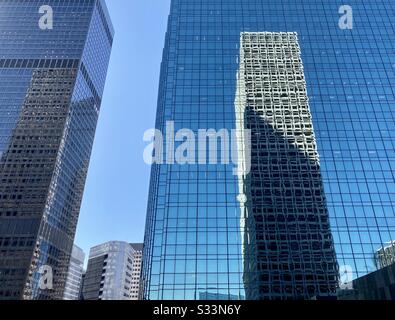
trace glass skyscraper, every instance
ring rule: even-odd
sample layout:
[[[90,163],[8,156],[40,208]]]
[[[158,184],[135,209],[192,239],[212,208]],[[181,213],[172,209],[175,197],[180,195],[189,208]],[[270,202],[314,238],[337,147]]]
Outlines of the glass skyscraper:
[[[113,30],[105,3],[101,0],[49,0],[44,2],[37,0],[0,0],[0,226],[0,299],[62,299],[79,212],[104,86],[113,39]],[[52,28],[44,26],[51,23],[51,11],[53,15]],[[46,20],[44,14],[49,14]]]
[[[232,164],[154,164],[152,168],[147,217],[142,276],[142,299],[199,299],[205,297],[227,299],[268,299],[309,298],[334,295],[337,270],[347,270],[349,279],[360,277],[375,270],[375,253],[395,238],[395,133],[394,113],[390,105],[394,104],[395,58],[395,3],[385,0],[347,1],[347,10],[340,9],[342,2],[321,0],[172,0],[161,70],[156,128],[165,133],[166,121],[174,121],[175,129],[237,129],[238,117],[236,110],[240,88],[240,73],[249,81],[241,54],[242,34],[293,33],[297,40],[285,39],[286,47],[292,44],[300,48],[300,61],[291,53],[287,56],[283,46],[265,41],[247,45],[261,53],[245,62],[251,64],[251,87],[244,88],[245,98],[246,118],[252,121],[251,178],[241,184]],[[299,63],[306,89],[287,71],[287,67],[296,67]],[[292,77],[285,81],[273,81],[272,76],[284,72]],[[342,16],[352,10],[353,23],[345,27]],[[284,60],[270,59],[269,48],[275,48],[274,55],[284,53]],[[246,183],[252,187],[249,194],[243,189]],[[246,214],[249,205],[252,209],[253,214]],[[261,69],[268,75],[258,74]],[[292,255],[293,250],[302,255]]]

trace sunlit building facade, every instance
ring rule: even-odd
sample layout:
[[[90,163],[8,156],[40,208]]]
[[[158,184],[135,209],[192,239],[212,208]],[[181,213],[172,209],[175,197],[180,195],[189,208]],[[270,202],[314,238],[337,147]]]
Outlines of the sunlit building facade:
[[[111,241],[93,247],[90,251],[88,265],[83,284],[82,295],[82,300],[138,300],[138,291],[140,279],[141,263],[141,258],[142,244],[135,243],[131,244],[120,241]]]
[[[74,244],[72,251],[70,261],[64,293],[63,300],[79,300],[82,284],[82,278],[84,271],[84,267],[85,255],[84,251],[80,248]]]

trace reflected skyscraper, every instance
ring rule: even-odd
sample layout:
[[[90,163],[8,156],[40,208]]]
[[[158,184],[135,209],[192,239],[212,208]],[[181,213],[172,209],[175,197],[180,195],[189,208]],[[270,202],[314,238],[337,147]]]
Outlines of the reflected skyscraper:
[[[375,251],[395,238],[394,177],[394,124],[391,106],[394,101],[393,85],[395,76],[392,71],[395,61],[390,53],[393,48],[394,3],[382,0],[360,1],[351,0],[347,3],[353,10],[354,24],[347,29],[342,26],[338,3],[322,0],[286,0],[280,1],[258,0],[172,0],[161,70],[156,127],[164,132],[167,121],[174,121],[176,129],[235,129],[238,121],[235,109],[239,87],[237,78],[242,66],[240,36],[246,33],[281,32],[296,33],[303,63],[307,92],[293,74],[288,82],[265,83],[263,75],[253,76],[251,80],[252,94],[256,104],[246,104],[246,118],[259,136],[252,135],[251,162],[257,161],[256,171],[251,167],[250,180],[257,188],[249,195],[239,188],[244,186],[233,173],[233,165],[219,164],[153,164],[151,176],[143,263],[142,296],[146,299],[197,299],[202,296],[238,298],[305,298],[333,292],[336,269],[329,224],[331,228],[338,265],[350,271],[354,279],[375,270]],[[272,60],[259,59],[252,62],[252,73],[271,69]],[[291,54],[276,67],[285,70],[298,64],[298,58]],[[243,212],[250,204],[258,214],[254,219]],[[289,101],[289,107],[270,110],[265,107]],[[278,91],[269,92],[270,101],[266,102],[265,96],[271,88]],[[266,50],[257,42],[252,49]],[[281,53],[285,48],[270,45]],[[254,142],[259,145],[254,158]],[[294,250],[287,262],[285,255]],[[287,47],[295,41],[286,40]],[[298,264],[301,257],[309,259]],[[311,117],[306,104],[308,97]],[[255,231],[254,239],[248,238]]]
[[[0,209],[0,299],[62,299],[63,295],[79,212],[104,86],[113,38],[113,31],[105,3],[101,0],[79,1],[75,0],[59,1],[14,1],[0,0]],[[53,27],[45,28],[39,22],[43,15],[39,12],[53,13]],[[48,16],[47,23],[52,19]]]
[[[379,269],[384,268],[393,264],[395,264],[395,241],[390,241],[390,242],[385,245],[385,246],[380,248],[376,251],[375,256],[376,267]]]
[[[319,160],[306,89],[305,79],[298,41],[296,33],[245,32],[241,34],[240,49],[240,69],[238,75],[236,102],[236,127],[241,131],[250,130],[250,146],[240,146],[241,154],[252,154],[244,163],[251,161],[250,170],[239,174],[239,200],[241,204],[241,217],[245,222],[244,229],[240,230],[244,233],[244,282],[247,299],[296,299],[327,298],[335,295],[337,284],[337,267],[330,227],[327,207],[319,165]],[[242,151],[248,147],[250,152]]]

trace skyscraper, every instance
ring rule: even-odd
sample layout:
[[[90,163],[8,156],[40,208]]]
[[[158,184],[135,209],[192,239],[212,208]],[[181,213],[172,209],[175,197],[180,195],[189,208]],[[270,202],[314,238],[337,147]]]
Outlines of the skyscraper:
[[[85,277],[83,291],[83,296],[84,300],[128,300],[130,293],[130,286],[132,274],[133,258],[132,253],[132,249],[127,242],[111,241],[91,248],[89,256],[88,265]]]
[[[393,110],[394,58],[389,54],[394,48],[393,33],[395,4],[385,0],[349,1],[347,6],[324,0],[194,0],[188,1],[172,0],[161,70],[156,128],[165,133],[166,121],[174,121],[175,129],[235,129],[238,123],[237,106],[240,76],[244,61],[250,69],[244,75],[250,83],[244,92],[254,102],[245,104],[252,133],[260,135],[251,137],[251,168],[249,184],[254,187],[249,195],[239,188],[244,186],[234,174],[232,164],[154,164],[152,168],[147,217],[142,276],[142,298],[147,299],[197,299],[202,296],[261,299],[311,298],[322,293],[332,295],[336,284],[334,250],[340,270],[348,270],[348,275],[355,279],[375,270],[375,251],[394,238],[395,229],[394,132]],[[260,50],[263,58],[242,60],[243,34],[273,32],[297,33],[297,40],[286,39],[284,43],[244,43],[253,50]],[[291,46],[300,48],[301,60],[290,51],[282,59],[271,59],[269,52],[280,55]],[[259,214],[244,215],[249,205]],[[286,71],[296,66],[296,73]],[[301,293],[296,283],[303,284]],[[309,260],[299,263],[302,256]],[[305,79],[306,89],[299,78]],[[333,249],[329,225],[333,236]]]
[[[132,277],[131,279],[130,290],[130,299],[133,300],[139,300],[140,284],[141,274],[142,254],[143,248],[143,244],[141,243],[133,243],[129,245],[132,247],[133,251]]]
[[[241,131],[246,129],[250,130],[251,167],[249,173],[239,174],[239,199],[246,199],[241,202],[241,214],[245,221],[243,250],[244,258],[243,278],[247,299],[298,299],[321,298],[335,295],[337,284],[337,267],[330,227],[327,207],[319,165],[319,160],[306,90],[306,86],[297,33],[243,32],[240,38],[240,69],[238,75],[236,102],[236,126]],[[241,145],[242,154],[247,154]]]
[[[0,299],[62,299],[79,212],[104,86],[113,39],[113,31],[104,0],[79,1],[75,0],[57,1],[19,0],[15,1],[1,0],[0,7],[0,222]]]
[[[82,277],[84,270],[84,265],[85,255],[84,251],[80,248],[74,244],[72,251],[69,268],[68,269],[68,273],[66,282],[65,287],[63,299],[66,300],[79,300],[82,283]]]
[[[130,244],[126,242],[112,241],[93,247],[90,251],[88,265],[84,281],[84,286],[82,292],[84,300],[137,300],[136,295],[138,291],[140,277],[142,244]]]
[[[389,266],[395,263],[395,240],[394,240],[387,243],[382,247],[377,250],[375,254],[376,267],[379,269]]]

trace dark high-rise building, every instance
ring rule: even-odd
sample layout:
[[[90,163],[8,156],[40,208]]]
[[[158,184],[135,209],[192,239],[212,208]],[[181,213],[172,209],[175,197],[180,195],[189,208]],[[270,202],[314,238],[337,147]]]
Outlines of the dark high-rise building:
[[[339,290],[338,295],[338,300],[395,300],[395,262],[379,269],[373,272],[359,278],[355,279],[348,285],[350,289]]]
[[[258,299],[318,298],[335,295],[337,263],[355,279],[375,270],[375,252],[394,238],[395,229],[394,132],[394,116],[390,106],[394,103],[394,58],[390,53],[394,48],[394,4],[385,0],[348,1],[348,6],[326,0],[189,0],[172,0],[161,70],[156,127],[164,133],[171,128],[166,122],[174,120],[174,129],[188,128],[195,133],[200,129],[235,129],[239,133],[251,128],[251,171],[234,176],[234,164],[190,162],[186,164],[167,162],[154,164],[152,168],[142,272],[142,299],[197,299],[201,296]],[[164,138],[163,159],[178,145]],[[287,32],[285,36],[275,35],[266,39],[264,33]],[[239,110],[240,100],[245,110],[241,118]],[[243,52],[249,56],[246,61],[242,56]]]
[[[0,0],[0,200],[0,299],[62,299],[89,161],[99,112],[113,39],[113,31],[105,3],[101,0],[79,0],[17,1]]]

